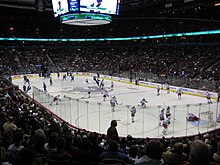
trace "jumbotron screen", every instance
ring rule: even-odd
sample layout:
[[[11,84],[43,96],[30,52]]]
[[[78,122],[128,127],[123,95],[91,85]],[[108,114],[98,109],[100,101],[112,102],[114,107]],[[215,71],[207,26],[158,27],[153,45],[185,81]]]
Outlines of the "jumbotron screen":
[[[65,13],[69,12],[68,3],[68,1],[66,0],[52,0],[53,10],[55,18],[56,17],[59,15],[65,14]]]
[[[118,15],[119,11],[118,12],[119,8],[119,6],[118,8],[120,1],[121,0],[80,0],[80,11],[86,12],[90,12],[91,14],[91,12],[98,13],[111,14]]]
[[[69,0],[69,11],[72,12],[72,11],[75,12],[79,11],[79,5],[78,0]]]

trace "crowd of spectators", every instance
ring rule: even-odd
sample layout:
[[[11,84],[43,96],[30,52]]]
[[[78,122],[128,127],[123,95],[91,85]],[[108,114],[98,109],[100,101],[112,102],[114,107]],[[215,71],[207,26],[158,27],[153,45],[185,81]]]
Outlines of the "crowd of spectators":
[[[155,165],[207,165],[211,164],[216,165],[220,164],[220,134],[219,130],[206,134],[193,137],[151,139],[147,138],[133,138],[130,134],[125,137],[118,137],[116,120],[111,121],[110,126],[104,135],[71,127],[64,121],[39,105],[36,102],[12,85],[8,80],[0,78],[0,163],[16,165],[35,165],[54,164],[58,162],[65,164],[73,163],[71,164],[135,164],[140,165],[144,164]],[[184,78],[189,79],[188,84],[183,84],[189,86],[196,82],[205,80],[218,89],[220,73],[219,44],[213,45],[208,43],[219,41],[219,35],[211,36],[184,37],[182,38],[146,40],[136,41],[108,41],[100,43],[95,42],[77,43],[72,43],[67,48],[59,47],[60,43],[50,43],[52,47],[41,47],[37,45],[38,48],[26,47],[26,42],[16,43],[6,43],[7,46],[13,46],[21,45],[20,49],[14,48],[4,48],[4,43],[0,50],[0,75],[10,75],[24,73],[39,73],[45,68],[51,71],[107,71],[111,74],[120,74],[124,72],[135,73],[140,72],[156,74],[159,78],[165,77]],[[0,37],[55,38],[96,38],[119,37],[129,37],[188,32],[220,29],[220,22],[191,19],[141,18],[113,18],[113,23],[103,26],[94,26],[90,27],[72,26],[61,25],[54,17],[43,18],[36,15],[25,16],[18,13],[11,15],[7,13],[2,15],[2,23]],[[178,43],[180,39],[185,42],[201,42],[206,41],[206,45],[193,44],[185,46],[180,44],[175,46],[169,44],[174,42]],[[160,46],[154,44],[162,41],[168,45]]]
[[[220,59],[218,55],[219,51],[219,45],[179,45],[173,46],[169,46],[159,46],[131,47],[127,46],[123,47],[113,47],[107,46],[99,47],[95,46],[85,47],[80,47],[73,49],[71,47],[64,49],[63,47],[51,48],[20,49],[1,49],[2,59],[1,74],[5,74],[32,73],[38,73],[42,71],[42,67],[46,67],[50,72],[61,71],[80,71],[84,72],[101,71],[109,74],[118,76],[125,72],[131,74],[129,76],[135,73],[141,73],[154,74],[157,79],[154,81],[165,83],[167,78],[181,79],[188,80],[178,85],[183,85],[187,87],[203,89],[205,84],[207,84],[205,88],[213,87],[209,90],[217,91],[219,84],[219,67]],[[201,85],[196,85],[203,81],[206,81]],[[147,80],[147,77],[140,77]],[[177,85],[174,81],[172,85]],[[171,84],[173,82],[167,82]]]
[[[164,137],[160,139],[140,138],[133,138],[130,134],[125,137],[118,137],[117,121],[112,120],[109,128],[106,128],[106,135],[70,127],[67,123],[39,105],[33,100],[11,84],[8,80],[1,78],[0,89],[1,93],[0,98],[0,122],[1,126],[0,139],[0,163],[16,165],[48,165],[57,163],[64,164],[72,163],[73,164],[129,164],[143,165],[141,164],[158,165],[207,165],[211,164],[216,165],[220,164],[220,159],[219,155],[220,149],[220,132],[217,130],[211,133],[202,134],[192,137],[171,138],[167,139]]]

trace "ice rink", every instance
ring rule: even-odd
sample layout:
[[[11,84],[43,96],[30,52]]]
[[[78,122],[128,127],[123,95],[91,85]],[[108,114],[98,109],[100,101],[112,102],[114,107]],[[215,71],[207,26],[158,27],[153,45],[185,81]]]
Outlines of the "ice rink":
[[[183,94],[181,100],[177,98],[177,94],[173,92],[169,94],[164,90],[160,90],[160,95],[158,96],[155,88],[150,88],[129,83],[114,81],[114,90],[110,88],[111,84],[111,80],[104,80],[104,87],[109,93],[110,97],[107,97],[106,101],[103,101],[102,92],[103,90],[97,86],[92,77],[80,76],[75,76],[74,82],[71,82],[69,77],[65,81],[55,76],[53,78],[53,84],[51,87],[48,78],[45,79],[41,77],[37,78],[29,78],[32,89],[28,94],[54,113],[72,125],[80,128],[106,134],[106,130],[110,125],[110,121],[113,119],[117,120],[118,124],[117,129],[120,136],[126,136],[129,134],[135,137],[160,137],[164,136],[162,132],[163,128],[159,124],[159,118],[160,110],[169,106],[171,107],[171,112],[172,116],[166,137],[188,136],[208,131],[219,128],[219,124],[210,127],[209,122],[208,115],[201,113],[209,111],[213,112],[213,119],[215,120],[220,111],[218,104],[214,99],[212,104],[207,104],[207,100],[203,97],[199,97]],[[198,122],[187,122],[186,117],[188,113],[193,113],[202,119]],[[111,96],[116,96],[118,103],[115,108],[115,112],[112,112],[109,101]],[[134,123],[132,124],[130,110],[131,106],[136,106],[137,110]],[[53,96],[61,95],[61,101],[58,106],[54,103],[50,106]],[[17,85],[18,84],[21,90],[24,83],[23,79],[16,79],[12,82]],[[146,108],[139,106],[141,98],[147,99],[148,103]],[[47,83],[47,94],[44,94],[43,89],[43,82]],[[91,97],[88,99],[88,91],[91,91]],[[88,78],[89,83],[86,83],[86,78]],[[34,86],[40,90],[34,89]]]

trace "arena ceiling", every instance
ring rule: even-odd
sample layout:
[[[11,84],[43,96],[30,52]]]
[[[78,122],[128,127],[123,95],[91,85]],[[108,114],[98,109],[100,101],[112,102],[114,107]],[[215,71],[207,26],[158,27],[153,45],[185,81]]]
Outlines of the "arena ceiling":
[[[137,16],[141,15],[142,17],[147,15],[148,16],[158,16],[158,15],[155,15],[153,11],[156,11],[157,14],[159,13],[159,16],[168,16],[168,18],[170,14],[173,17],[180,17],[182,12],[184,18],[184,13],[189,11],[190,13],[194,12],[197,18],[199,17],[207,19],[212,18],[216,19],[220,19],[220,13],[217,11],[220,11],[220,6],[216,7],[215,8],[215,4],[220,3],[220,0],[121,0],[120,9],[120,16],[124,17],[128,16]],[[0,0],[0,7],[23,9],[29,9],[38,11],[42,12],[47,11],[52,11],[52,6],[51,1],[53,0]],[[41,6],[42,2],[44,7],[43,9],[39,9],[39,3]],[[179,12],[178,15],[175,13]],[[148,13],[149,15],[145,14]]]
[[[187,5],[191,5],[197,3],[206,3],[210,5],[212,5],[216,3],[220,3],[220,0],[121,0],[121,6],[122,10],[128,10],[146,7],[149,7],[154,6],[167,8],[172,7],[182,6]],[[36,5],[36,3],[41,2],[39,3],[44,2],[46,6],[46,10],[51,10],[51,1],[53,0],[0,0],[0,6],[8,7],[21,8],[31,9],[35,9]]]

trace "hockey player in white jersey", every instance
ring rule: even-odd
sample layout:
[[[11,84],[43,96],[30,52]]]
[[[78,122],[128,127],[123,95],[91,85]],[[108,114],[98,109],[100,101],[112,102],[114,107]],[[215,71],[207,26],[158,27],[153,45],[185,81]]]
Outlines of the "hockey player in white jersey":
[[[118,106],[118,104],[117,100],[115,96],[112,96],[110,100],[110,104],[112,108],[112,112],[115,112],[115,105],[117,104]]]
[[[109,97],[108,91],[106,90],[100,94],[104,95],[103,96],[103,101],[106,101],[106,97]]]
[[[134,118],[136,113],[136,109],[135,106],[132,106],[131,111],[130,109],[131,114],[132,122],[134,122]]]
[[[164,84],[166,85],[166,90],[168,95],[170,92],[170,88],[168,83]]]
[[[208,104],[211,103],[212,103],[211,98],[211,94],[207,91],[205,95],[206,95],[206,97]]]

